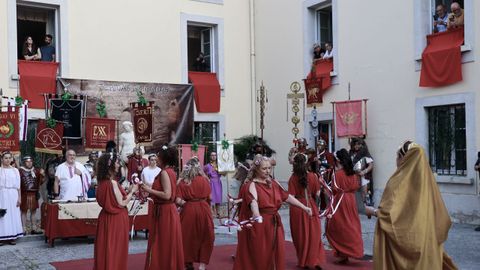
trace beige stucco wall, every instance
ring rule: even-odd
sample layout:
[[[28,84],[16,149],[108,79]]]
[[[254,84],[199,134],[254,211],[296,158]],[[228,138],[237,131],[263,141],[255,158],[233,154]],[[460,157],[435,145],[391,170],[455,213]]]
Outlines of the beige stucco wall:
[[[331,114],[332,108],[330,102],[348,99],[348,84],[351,84],[351,99],[368,99],[368,135],[366,141],[375,160],[375,170],[374,177],[376,188],[381,191],[389,177],[395,171],[395,152],[400,143],[406,139],[416,139],[418,127],[415,105],[418,98],[467,93],[474,94],[475,115],[479,115],[480,94],[477,88],[480,84],[479,69],[480,50],[474,50],[475,61],[462,64],[464,81],[450,86],[435,88],[422,88],[418,86],[420,74],[415,67],[419,65],[415,59],[415,27],[414,6],[411,1],[376,1],[366,4],[361,1],[335,1],[337,43],[333,45],[338,54],[336,59],[337,73],[334,84],[324,96],[324,104],[317,109],[319,113]],[[278,151],[276,177],[282,180],[288,180],[291,170],[287,160],[288,149],[292,146],[292,124],[286,118],[286,99],[290,83],[305,78],[307,71],[303,61],[305,53],[311,55],[311,43],[307,52],[304,48],[304,36],[313,34],[305,31],[305,2],[311,3],[316,1],[286,1],[262,0],[256,2],[257,15],[256,22],[257,83],[263,80],[270,92],[270,100],[266,123],[265,138]],[[478,195],[478,174],[474,174],[473,166],[468,166],[468,172],[475,177],[474,184],[439,184],[452,215],[460,221],[479,223],[480,219],[480,201]],[[473,117],[474,125],[474,139],[466,142],[477,150],[480,145],[480,126],[478,117]],[[346,139],[337,139],[337,150],[343,147],[349,149]],[[480,28],[474,27],[475,43],[479,45],[480,35]],[[468,154],[469,165],[473,165],[476,159],[476,152]],[[309,137],[308,124],[304,124],[300,134]],[[479,14],[480,10],[478,3],[474,3],[474,15]],[[478,25],[478,19],[474,16],[474,26]],[[310,108],[305,111],[307,121]]]

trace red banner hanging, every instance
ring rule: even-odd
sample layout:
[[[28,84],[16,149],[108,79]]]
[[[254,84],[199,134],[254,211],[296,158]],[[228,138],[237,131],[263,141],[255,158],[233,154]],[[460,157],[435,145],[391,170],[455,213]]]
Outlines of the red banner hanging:
[[[14,106],[6,106],[7,110],[0,112],[0,152],[9,151],[13,153],[17,153],[20,151],[19,144],[19,116],[17,108]]]
[[[35,151],[40,152],[52,154],[62,154],[62,143],[63,133],[64,127],[63,129],[63,124],[59,123],[53,128],[48,127],[45,120],[42,119],[38,121],[36,136],[35,139]]]
[[[138,103],[131,103],[131,105],[133,116],[133,121],[135,136],[136,143],[141,145],[148,146],[152,146],[152,134],[153,126],[152,128],[153,120],[153,106],[154,102],[149,102],[147,105],[143,106]]]
[[[323,102],[323,95],[324,91],[322,88],[322,82],[323,78],[319,77],[312,77],[310,78],[304,79],[304,82],[306,91],[306,95],[307,107],[311,107],[319,105]]]
[[[56,76],[58,67],[58,63],[54,62],[26,61],[20,60],[18,62],[18,68],[20,76],[20,95],[25,99],[30,101],[29,106],[31,108],[45,108],[44,98],[41,94],[43,93],[56,94]]]
[[[353,101],[348,101],[334,102],[336,115],[335,120],[335,125],[338,137],[356,136],[360,136],[365,135],[363,128],[362,100],[351,100]]]
[[[85,123],[85,151],[101,151],[105,149],[106,143],[110,140],[115,140],[116,130],[116,119],[98,118],[86,118]]]

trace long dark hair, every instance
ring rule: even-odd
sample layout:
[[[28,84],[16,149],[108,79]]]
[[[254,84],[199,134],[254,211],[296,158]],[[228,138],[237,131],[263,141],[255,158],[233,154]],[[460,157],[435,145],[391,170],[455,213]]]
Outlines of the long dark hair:
[[[348,152],[346,149],[343,148],[336,152],[336,156],[338,160],[342,166],[344,171],[345,171],[346,175],[354,175],[355,173],[353,169],[353,164]]]
[[[32,36],[27,36],[24,41],[23,45],[23,49],[22,56],[27,55],[28,53],[28,46],[27,41],[29,37],[31,38],[31,37]],[[37,48],[35,44],[32,39],[32,53],[35,54],[37,53]]]
[[[157,154],[159,160],[161,160],[163,164],[163,166],[168,166],[175,167],[175,169],[178,165],[178,154],[176,148],[165,144],[165,145],[162,146]]]
[[[302,187],[307,188],[308,184],[307,173],[307,159],[305,155],[303,154],[297,154],[294,156],[293,163],[293,174],[297,176]]]
[[[107,180],[110,180],[110,178],[116,176],[115,167],[118,157],[116,153],[111,152],[109,153],[105,153],[101,156],[99,158],[96,165],[97,171],[96,169],[97,181],[99,182]]]

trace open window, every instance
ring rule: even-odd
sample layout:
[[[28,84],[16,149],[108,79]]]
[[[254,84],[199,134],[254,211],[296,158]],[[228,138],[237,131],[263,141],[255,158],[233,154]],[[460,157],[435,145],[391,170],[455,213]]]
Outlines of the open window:
[[[188,71],[213,72],[216,70],[214,65],[215,61],[215,45],[213,41],[215,39],[213,38],[214,32],[212,26],[192,25],[187,25],[188,45]]]
[[[329,5],[319,7],[315,12],[315,25],[316,29],[315,33],[316,35],[315,37],[316,43],[320,44],[322,48],[325,48],[325,43],[331,43],[333,39],[332,20],[332,8],[331,4],[327,4]]]
[[[205,145],[208,147],[208,151],[210,152],[212,151],[216,151],[216,141],[219,141],[219,122],[209,122],[211,121],[205,122],[199,122],[195,121],[194,124],[194,139],[198,141],[200,144]]]

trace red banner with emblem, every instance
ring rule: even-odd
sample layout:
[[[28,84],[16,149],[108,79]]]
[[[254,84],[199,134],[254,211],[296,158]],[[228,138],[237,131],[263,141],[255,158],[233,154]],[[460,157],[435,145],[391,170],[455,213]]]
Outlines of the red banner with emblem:
[[[130,103],[132,109],[133,115],[133,122],[135,134],[135,139],[137,144],[145,146],[152,146],[153,116],[153,106],[154,102],[150,102],[146,105],[141,105],[138,103]]]
[[[38,152],[53,154],[62,154],[62,145],[63,131],[64,129],[63,124],[59,123],[53,128],[48,127],[45,120],[42,119],[38,121],[37,130],[35,140],[35,151]]]
[[[107,142],[111,140],[115,140],[116,132],[116,119],[98,118],[86,118],[85,123],[85,151],[100,151],[104,150]]]
[[[306,91],[306,95],[307,107],[311,107],[319,105],[323,102],[323,93],[326,91],[322,89],[322,82],[323,78],[319,77],[312,77],[310,78],[304,79],[304,82]]]
[[[367,135],[363,128],[363,115],[362,104],[366,100],[353,100],[347,101],[334,102],[336,118],[335,116],[335,125],[338,137],[346,137]]]
[[[9,151],[13,153],[17,153],[20,151],[19,144],[19,112],[15,106],[6,106],[7,110],[0,112],[0,152]]]

